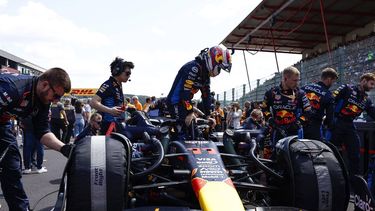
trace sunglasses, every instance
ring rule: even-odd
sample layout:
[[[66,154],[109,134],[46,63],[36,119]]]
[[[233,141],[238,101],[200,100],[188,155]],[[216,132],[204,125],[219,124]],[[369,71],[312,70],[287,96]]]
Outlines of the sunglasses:
[[[53,97],[55,100],[59,100],[63,97],[59,95],[58,95],[54,88],[52,88],[54,87],[50,85],[50,88],[53,92],[54,93]]]
[[[127,71],[125,72],[126,76],[130,76],[131,75],[131,71]]]
[[[92,121],[100,125],[102,121],[101,120],[99,121]]]

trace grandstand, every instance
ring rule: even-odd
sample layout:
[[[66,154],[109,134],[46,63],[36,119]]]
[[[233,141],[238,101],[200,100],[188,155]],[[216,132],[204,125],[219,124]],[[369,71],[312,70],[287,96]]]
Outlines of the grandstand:
[[[340,76],[338,82],[334,88],[343,83],[356,83],[362,73],[375,71],[375,12],[375,4],[371,1],[356,0],[344,1],[327,0],[323,1],[315,0],[263,0],[221,43],[229,49],[256,52],[261,51],[268,52],[302,54],[303,59],[294,65],[301,71],[301,85],[319,80],[320,70],[326,67],[333,67],[338,71]],[[239,97],[219,100],[224,101],[237,100],[241,102],[245,100],[261,101],[266,90],[280,83],[280,73],[276,73],[256,85],[254,89]],[[374,102],[375,99],[375,91],[369,94]]]
[[[325,67],[330,66],[336,69],[339,73],[339,80],[333,88],[337,88],[338,84],[351,83],[355,83],[363,73],[375,71],[375,60],[374,56],[375,50],[375,35],[360,41],[352,43],[346,46],[341,46],[332,52],[332,65],[328,65],[329,61],[328,52],[310,59],[305,59],[294,65],[296,67],[301,71],[301,85],[318,81],[320,76],[320,70]],[[262,100],[265,91],[278,84],[279,84],[281,79],[280,74],[275,73],[274,77],[268,80],[250,92],[246,94],[245,98],[254,101]],[[370,95],[373,101],[375,98],[375,93],[371,91]]]
[[[5,51],[0,49],[0,72],[6,72],[23,74],[28,75],[40,75],[43,71],[44,73],[45,69],[27,61],[21,58],[11,54]]]

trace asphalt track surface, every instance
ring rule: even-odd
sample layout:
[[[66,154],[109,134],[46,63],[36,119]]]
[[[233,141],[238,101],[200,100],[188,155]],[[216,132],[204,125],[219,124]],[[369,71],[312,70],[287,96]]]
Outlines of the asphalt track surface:
[[[62,175],[67,160],[61,153],[49,149],[45,150],[43,166],[47,168],[48,172],[40,174],[27,174],[22,176],[22,182],[30,203],[30,208],[34,210],[43,211],[50,211],[53,207],[56,201],[57,197],[57,190],[58,190]],[[3,196],[1,191],[0,202],[1,206],[0,210],[9,210]],[[22,147],[20,151],[22,155]],[[44,198],[42,197],[47,196]]]

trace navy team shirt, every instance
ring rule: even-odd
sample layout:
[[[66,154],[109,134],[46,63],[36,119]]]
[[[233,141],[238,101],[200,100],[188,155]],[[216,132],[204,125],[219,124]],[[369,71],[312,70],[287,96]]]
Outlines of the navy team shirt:
[[[309,101],[306,96],[304,91],[298,88],[294,89],[282,90],[281,85],[276,87],[272,88],[265,93],[264,99],[261,106],[263,112],[266,117],[273,117],[275,122],[278,126],[282,126],[288,128],[293,125],[296,125],[299,118],[304,117],[310,117],[310,106]]]
[[[122,107],[124,106],[124,97],[121,83],[118,83],[115,78],[111,76],[110,78],[101,85],[96,94],[97,95],[101,98],[101,104],[102,104],[110,108],[117,106]],[[115,117],[108,113],[102,112],[100,112],[104,121],[107,122],[113,122],[115,121]]]
[[[332,94],[328,87],[324,83],[320,81],[321,82],[309,84],[303,87],[302,89],[304,90],[309,101],[311,106],[311,119],[313,119],[317,121],[317,122],[321,122],[324,116],[326,116],[326,121],[328,125],[332,124],[333,119],[334,103],[334,99]]]
[[[366,111],[368,115],[375,119],[375,108],[365,91],[360,91],[359,86],[355,86],[347,84],[343,84],[338,89],[333,92],[334,99],[336,104],[335,113],[337,117],[346,121],[353,121],[356,117],[360,116],[363,111]]]
[[[22,75],[12,74],[0,74],[0,125],[4,125],[9,124],[9,120],[13,117],[21,120],[31,115],[34,128],[34,132],[38,140],[46,133],[50,132],[49,127],[49,122],[48,118],[49,108],[50,104],[44,104],[38,99],[36,91],[36,87],[38,79],[37,76]]]

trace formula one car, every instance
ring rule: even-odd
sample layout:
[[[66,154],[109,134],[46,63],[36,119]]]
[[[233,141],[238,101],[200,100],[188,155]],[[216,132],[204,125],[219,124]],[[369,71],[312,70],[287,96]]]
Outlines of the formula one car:
[[[289,137],[279,140],[272,159],[259,158],[256,153],[257,144],[255,139],[260,131],[252,130],[228,130],[222,133],[204,135],[208,128],[205,124],[193,126],[192,139],[178,139],[176,126],[173,120],[158,121],[158,126],[154,126],[143,113],[136,112],[133,117],[138,121],[131,121],[133,125],[126,125],[123,131],[132,131],[131,139],[119,133],[113,133],[108,136],[97,136],[87,137],[77,143],[67,163],[55,208],[54,210],[132,210],[248,210],[266,209],[279,210],[346,210],[349,202],[349,188],[348,177],[344,162],[334,146],[318,141]]]

